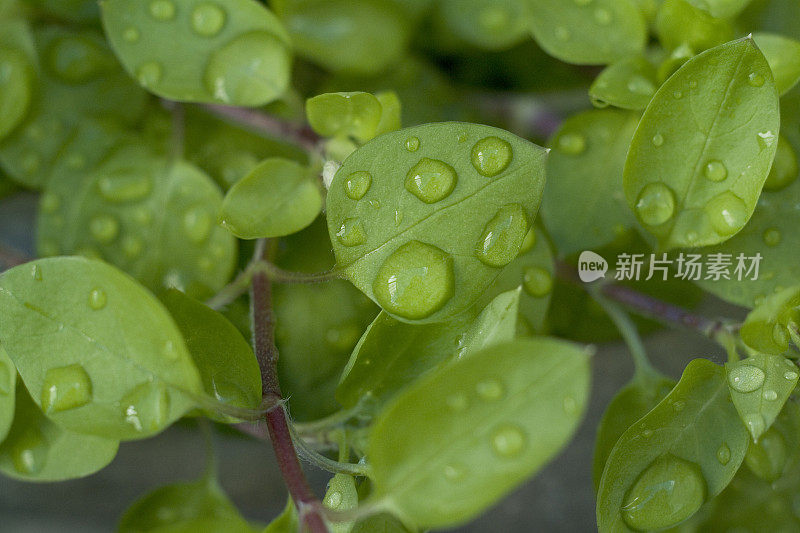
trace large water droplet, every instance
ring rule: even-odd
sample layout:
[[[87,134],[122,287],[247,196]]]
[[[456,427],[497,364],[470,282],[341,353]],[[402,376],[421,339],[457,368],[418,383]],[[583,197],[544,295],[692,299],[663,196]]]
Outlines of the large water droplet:
[[[136,72],[136,76],[138,81],[143,87],[152,88],[159,84],[163,75],[163,69],[160,63],[152,61],[146,62],[140,65]]]
[[[491,446],[495,453],[504,458],[512,458],[520,455],[524,450],[526,446],[526,437],[524,431],[517,426],[509,424],[502,424],[493,431],[491,438]]]
[[[128,202],[140,200],[149,195],[152,189],[152,180],[150,175],[128,169],[120,169],[120,170],[107,174],[100,178],[97,183],[98,190],[103,198],[110,202]]]
[[[622,511],[623,519],[631,528],[641,531],[659,530],[679,523],[694,514],[703,504],[706,494],[706,483],[698,466],[682,459],[668,455],[656,459],[640,476],[625,496]]]
[[[754,391],[758,389],[763,385],[765,378],[765,374],[763,370],[757,367],[750,365],[742,365],[734,368],[729,372],[728,377],[729,383],[733,389],[739,392],[745,393]]]
[[[241,35],[211,54],[204,76],[204,82],[207,90],[217,101],[228,104],[234,103],[241,106],[256,106],[261,105],[283,94],[288,84],[290,68],[290,57],[283,43],[269,33],[257,31]]]
[[[47,443],[43,434],[36,427],[27,427],[22,433],[17,436],[10,442],[10,454],[14,468],[19,473],[25,475],[32,475],[36,474],[42,470],[45,464],[47,457]]]
[[[747,208],[743,200],[729,191],[724,191],[709,201],[705,206],[704,210],[712,226],[717,233],[723,236],[727,236],[732,235],[739,231],[745,224],[749,215]]]
[[[645,225],[656,226],[665,223],[673,217],[675,210],[675,197],[672,191],[667,185],[662,182],[654,182],[646,185],[641,191],[636,202],[635,209],[641,220]]]
[[[764,242],[767,246],[774,247],[780,244],[782,236],[780,230],[777,228],[769,228],[763,232],[763,238]]]
[[[176,10],[175,4],[170,0],[152,0],[149,5],[149,11],[151,16],[157,20],[164,21],[172,20],[175,16]]]
[[[423,158],[406,174],[405,188],[423,202],[430,204],[440,201],[448,196],[456,186],[457,180],[457,173],[450,165],[439,160]]]
[[[384,262],[377,273],[373,286],[376,301],[389,312],[408,319],[420,319],[429,316],[444,306],[454,293],[454,274],[452,257],[439,248],[432,245],[413,240],[396,249]]]
[[[726,179],[728,172],[726,166],[720,161],[716,160],[712,160],[707,163],[704,168],[704,176],[708,179],[715,182],[720,182]]]
[[[211,233],[213,226],[213,219],[211,215],[208,211],[205,206],[195,206],[185,212],[182,219],[182,223],[184,232],[192,243],[197,244],[201,244],[207,240]]]
[[[126,423],[132,426],[136,432],[148,431],[156,431],[164,427],[169,418],[170,404],[169,394],[166,388],[161,383],[145,382],[136,387],[124,396],[121,402],[122,415]]]
[[[493,177],[504,171],[509,165],[513,157],[513,151],[511,145],[506,141],[497,137],[491,136],[482,139],[474,145],[471,154],[471,161],[474,168],[482,175],[488,177]]]
[[[716,456],[719,463],[724,466],[730,461],[731,455],[731,451],[729,447],[726,443],[722,443],[722,445],[717,449]]]
[[[226,13],[218,6],[211,3],[204,3],[197,6],[193,11],[191,17],[192,30],[199,35],[207,37],[212,37],[218,34],[222,29],[226,20]]]
[[[755,87],[759,87],[763,86],[765,81],[763,76],[757,73],[753,72],[748,75],[748,82],[751,86]]]
[[[89,376],[84,368],[78,364],[48,369],[42,388],[41,397],[41,408],[46,413],[52,413],[77,408],[87,404],[92,401],[92,385]]]
[[[119,224],[116,218],[110,215],[99,215],[92,218],[89,225],[90,232],[93,238],[98,242],[102,244],[108,244],[114,241],[119,233]]]
[[[406,150],[410,152],[415,152],[420,147],[420,142],[419,138],[413,136],[406,139],[405,144]]]
[[[525,270],[523,277],[523,287],[526,293],[533,297],[540,298],[551,293],[553,286],[553,279],[551,274],[545,269],[541,267],[530,267]]]
[[[562,152],[569,155],[578,155],[584,152],[586,148],[586,139],[582,134],[576,133],[566,133],[559,136],[557,143],[557,147]]]
[[[495,401],[500,399],[505,395],[505,390],[501,382],[495,379],[487,379],[481,381],[476,384],[476,392],[481,399],[488,401]]]
[[[523,206],[519,204],[510,204],[500,208],[496,213],[493,218],[488,221],[477,243],[477,256],[480,261],[487,265],[495,267],[503,267],[517,257],[529,228],[528,217]]]
[[[357,171],[350,174],[344,183],[345,193],[350,199],[359,200],[369,191],[372,181],[372,175],[367,171]]]
[[[106,306],[107,302],[107,295],[105,291],[99,288],[94,288],[96,289],[91,290],[89,294],[88,300],[90,308],[94,310],[98,310],[102,309]]]
[[[356,218],[348,218],[345,219],[336,235],[337,235],[337,240],[343,245],[348,247],[361,245],[366,242],[366,234],[362,222]]]

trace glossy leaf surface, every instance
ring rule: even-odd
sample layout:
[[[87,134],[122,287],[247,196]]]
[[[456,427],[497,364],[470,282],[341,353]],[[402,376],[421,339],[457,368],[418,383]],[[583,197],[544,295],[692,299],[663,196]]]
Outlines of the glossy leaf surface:
[[[794,286],[783,290],[769,296],[748,315],[740,331],[741,338],[747,345],[761,352],[772,354],[783,354],[789,346],[789,328],[797,329],[800,322],[800,286]]]
[[[671,51],[683,46],[688,48],[690,52],[698,53],[731,40],[735,34],[729,20],[715,18],[708,13],[692,5],[684,0],[664,0],[657,12],[655,23],[655,32],[664,48]]]
[[[658,86],[657,74],[654,66],[644,57],[635,56],[614,63],[605,68],[597,77],[590,88],[589,93],[594,104],[599,107],[610,105],[625,109],[640,110],[645,108],[656,91]]]
[[[756,33],[753,37],[759,47],[764,54],[774,75],[776,87],[780,95],[785,94],[800,81],[800,41],[775,34],[763,33]]]

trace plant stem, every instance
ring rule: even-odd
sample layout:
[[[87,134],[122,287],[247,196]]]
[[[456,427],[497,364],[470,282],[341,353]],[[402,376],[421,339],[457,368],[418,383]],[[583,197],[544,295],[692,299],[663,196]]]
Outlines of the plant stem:
[[[298,509],[302,520],[311,533],[327,533],[328,529],[319,511],[321,505],[311,490],[301,466],[295,449],[284,406],[280,404],[265,414],[266,422],[278,464],[289,492]],[[278,354],[274,340],[274,323],[272,311],[272,297],[271,282],[266,272],[258,270],[252,275],[251,298],[251,307],[253,342],[262,377],[262,394],[265,401],[272,399],[281,399],[281,393],[277,373]],[[264,248],[263,240],[257,247],[257,254],[263,253]]]

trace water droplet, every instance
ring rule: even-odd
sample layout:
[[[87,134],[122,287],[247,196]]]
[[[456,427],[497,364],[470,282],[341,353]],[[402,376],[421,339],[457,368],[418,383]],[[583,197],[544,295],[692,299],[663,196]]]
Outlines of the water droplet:
[[[655,93],[656,89],[655,85],[651,81],[639,74],[631,76],[627,84],[627,87],[630,92],[647,96],[651,96]]]
[[[204,83],[207,90],[218,102],[243,106],[258,106],[274,99],[284,93],[289,82],[291,59],[285,45],[269,32],[256,31],[241,35],[210,55],[204,75]]]
[[[486,265],[494,267],[503,267],[515,259],[518,255],[525,237],[529,229],[528,217],[523,206],[519,204],[510,204],[502,207],[497,211],[493,218],[488,221],[476,246],[478,259]]]
[[[191,21],[192,29],[199,35],[207,37],[212,37],[218,34],[222,29],[226,20],[226,14],[221,8],[214,4],[208,3],[204,3],[197,6],[193,11],[191,17]]]
[[[763,150],[772,146],[776,141],[776,134],[771,131],[764,132],[757,133],[757,139],[760,149]]]
[[[725,465],[730,461],[731,455],[731,451],[729,447],[726,443],[723,443],[718,449],[716,453],[716,457],[720,464]]]
[[[380,268],[373,284],[373,291],[377,302],[387,311],[407,319],[421,319],[429,316],[443,307],[454,295],[454,274],[452,257],[439,248],[432,245],[413,240],[400,247],[388,256]]]
[[[409,137],[405,142],[405,146],[407,151],[411,152],[415,152],[419,148],[420,144],[420,140],[416,137]]]
[[[395,210],[395,225],[398,226],[402,223],[403,217],[403,213],[399,210]]]
[[[651,141],[654,146],[659,147],[663,145],[664,143],[664,138],[662,134],[658,133],[652,137]]]
[[[197,244],[201,244],[207,240],[211,233],[213,225],[213,219],[211,215],[204,206],[195,206],[186,211],[183,216],[182,223],[184,232],[192,243]]]
[[[487,401],[495,401],[501,399],[505,393],[502,383],[495,379],[486,379],[476,384],[476,391],[480,398]]]
[[[767,246],[774,247],[780,244],[782,236],[780,230],[777,228],[769,228],[763,232],[763,238],[764,242]]]
[[[37,264],[34,264],[31,269],[31,274],[35,281],[41,281],[43,278],[42,273],[41,266]]]
[[[452,463],[448,464],[444,467],[444,472],[445,478],[451,481],[458,481],[464,478],[466,474],[466,469],[459,464]]]
[[[526,438],[524,433],[519,427],[509,424],[503,424],[494,430],[491,437],[491,445],[494,451],[500,456],[506,458],[512,458],[518,456],[523,452],[526,446]]]
[[[703,504],[706,494],[706,484],[698,466],[682,459],[668,455],[657,459],[645,469],[625,496],[622,511],[624,521],[632,528],[639,531],[657,530],[673,526],[694,514]]]
[[[559,26],[554,29],[554,34],[557,39],[561,41],[566,41],[570,39],[571,35],[570,31],[565,27]]]
[[[124,420],[137,432],[148,431],[156,431],[163,428],[169,419],[170,407],[169,393],[164,385],[160,383],[146,382],[137,386],[124,396],[120,403]]]
[[[45,438],[38,428],[32,427],[27,427],[21,434],[13,438],[7,445],[10,445],[10,453],[14,469],[19,473],[25,475],[33,475],[41,471],[45,464],[47,457],[47,443]]]
[[[140,37],[140,32],[137,28],[133,27],[127,27],[123,32],[122,36],[125,41],[129,43],[134,43],[139,41]]]
[[[729,191],[724,191],[709,201],[705,206],[704,210],[712,226],[717,233],[724,236],[732,235],[739,231],[745,224],[749,215],[748,210],[743,200]]]
[[[149,88],[155,87],[161,80],[163,73],[163,68],[159,63],[150,61],[152,62],[147,62],[140,65],[136,72],[136,76],[139,83],[143,86]]]
[[[523,287],[526,293],[533,297],[540,298],[551,293],[553,286],[553,279],[551,274],[546,269],[539,267],[530,267],[525,270],[523,278]]]
[[[152,17],[157,20],[164,21],[170,20],[174,18],[176,13],[176,8],[174,4],[171,0],[153,0],[149,5],[149,11]]]
[[[119,233],[119,224],[116,218],[115,218],[110,215],[99,215],[92,218],[90,222],[90,232],[93,238],[98,242],[102,244],[108,244],[114,241]]]
[[[109,173],[100,178],[97,183],[97,187],[100,194],[105,200],[114,203],[128,202],[140,200],[148,196],[152,189],[152,181],[151,176],[129,169],[119,169],[121,170]]]
[[[763,86],[765,81],[763,76],[757,73],[753,72],[748,75],[748,82],[751,86],[755,87],[759,87]]]
[[[170,340],[164,342],[161,352],[164,357],[167,361],[173,362],[177,360],[179,356],[179,352],[174,342]]]
[[[758,389],[763,385],[765,378],[765,374],[763,370],[757,367],[750,365],[741,365],[734,368],[729,372],[728,377],[729,383],[733,389],[739,392],[745,393],[754,391]]]
[[[497,175],[504,171],[509,165],[513,156],[512,146],[506,141],[497,137],[491,136],[482,139],[474,145],[471,154],[471,161],[474,168],[482,175],[488,177],[492,177]]]
[[[101,310],[106,306],[107,302],[107,295],[105,291],[99,288],[96,288],[90,291],[88,300],[90,308],[94,310]]]
[[[337,239],[342,245],[351,247],[361,245],[366,242],[366,234],[363,225],[359,219],[355,218],[346,218],[337,233]]]
[[[645,429],[642,433],[642,437],[646,439],[652,436],[653,435],[653,431],[650,429]]]
[[[562,152],[569,155],[578,155],[584,152],[586,148],[586,139],[582,134],[576,133],[566,133],[559,136],[557,143],[558,149]]]
[[[679,90],[677,90],[673,92],[673,97],[676,99],[682,99],[683,97],[683,92]]]
[[[324,499],[324,505],[330,509],[338,509],[341,505],[343,501],[343,494],[339,491],[334,491],[327,494]]]
[[[644,224],[652,226],[656,226],[665,223],[673,217],[675,210],[675,198],[673,192],[667,185],[662,182],[654,182],[646,185],[641,191],[638,197],[635,209],[639,217]]]
[[[771,390],[765,390],[763,393],[763,398],[768,401],[773,401],[777,399],[777,392],[773,390],[769,389]]]
[[[612,13],[608,10],[603,8],[599,8],[594,11],[594,18],[597,23],[604,26],[610,24],[613,18]]]
[[[456,171],[449,165],[439,160],[423,158],[406,174],[405,188],[423,202],[430,204],[440,201],[448,196],[456,186],[457,180]]]
[[[40,206],[41,210],[45,213],[51,214],[57,211],[61,204],[60,199],[57,195],[49,192],[45,192],[40,199]]]
[[[708,179],[715,182],[720,182],[726,179],[728,172],[726,166],[720,161],[716,160],[712,160],[707,163],[704,168],[704,176]]]
[[[676,400],[672,405],[675,412],[679,412],[683,410],[685,407],[685,402],[681,400]]]
[[[784,373],[784,378],[787,380],[791,380],[789,381],[795,380],[798,378],[798,374],[792,371],[788,371]]]
[[[85,369],[79,364],[48,369],[42,386],[41,399],[41,408],[46,413],[51,413],[73,409],[86,405],[92,400],[92,386],[90,378]]]
[[[369,191],[372,181],[372,175],[367,171],[357,171],[350,174],[344,183],[345,193],[350,199],[359,200]]]
[[[462,393],[456,393],[458,394],[453,394],[447,397],[446,402],[447,406],[454,411],[458,412],[463,411],[467,408],[468,404],[468,399],[466,395]]]
[[[761,414],[753,413],[745,416],[744,420],[745,424],[753,437],[754,441],[757,441],[759,436],[762,435],[766,427],[765,420]]]

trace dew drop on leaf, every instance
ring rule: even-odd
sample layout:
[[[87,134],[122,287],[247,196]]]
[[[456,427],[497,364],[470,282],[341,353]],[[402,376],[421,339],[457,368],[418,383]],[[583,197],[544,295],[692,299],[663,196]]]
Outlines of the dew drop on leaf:
[[[459,464],[453,463],[445,465],[444,470],[444,477],[450,481],[458,481],[464,478],[466,474],[466,469]]]
[[[405,142],[405,146],[407,151],[411,152],[415,152],[419,147],[420,146],[420,142],[419,138],[415,137],[409,137]]]
[[[191,17],[191,23],[193,31],[199,35],[206,37],[212,37],[220,33],[225,23],[226,17],[225,12],[217,5],[210,3],[204,3],[197,6],[193,11]]]
[[[454,411],[458,412],[462,411],[466,409],[468,405],[468,399],[466,395],[462,393],[454,394],[447,397],[446,402],[447,406]]]
[[[98,190],[103,198],[110,202],[129,202],[143,199],[149,195],[152,189],[152,180],[150,176],[146,174],[142,174],[135,172],[124,171],[106,175],[100,178],[97,183]]]
[[[594,18],[597,23],[603,26],[607,26],[612,22],[613,18],[611,12],[604,8],[599,8],[594,11]]]
[[[349,247],[356,246],[366,243],[366,234],[363,225],[359,219],[355,218],[346,218],[342,224],[340,229],[337,233],[337,240],[342,244]]]
[[[41,281],[43,279],[42,274],[41,266],[37,264],[34,264],[31,270],[32,277],[37,281]]]
[[[798,374],[792,371],[788,371],[784,373],[784,378],[788,380],[794,380],[798,378]]]
[[[675,210],[675,197],[672,191],[667,185],[662,182],[655,182],[645,185],[638,196],[635,209],[639,217],[644,224],[655,226],[665,223],[673,217]]]
[[[527,215],[522,205],[518,204],[509,204],[500,208],[492,219],[488,221],[476,246],[478,259],[486,265],[496,267],[502,267],[508,264],[517,257],[529,228]]]
[[[491,445],[494,452],[498,455],[505,458],[512,458],[521,454],[524,450],[526,446],[526,438],[524,433],[519,427],[509,424],[503,424],[494,430],[491,437]]]
[[[652,137],[651,141],[654,146],[659,147],[663,145],[664,143],[664,138],[662,134],[658,133]]]
[[[102,309],[106,306],[107,302],[107,294],[101,288],[96,288],[90,291],[88,300],[90,308],[94,310],[98,310]]]
[[[495,379],[487,379],[476,384],[476,392],[481,399],[489,401],[495,401],[501,399],[505,393],[505,390],[501,382]]]
[[[765,421],[762,415],[757,413],[745,415],[744,421],[751,435],[759,435],[763,434],[766,426]]]
[[[742,199],[729,191],[724,191],[709,201],[704,208],[704,210],[712,226],[717,233],[724,236],[732,235],[741,229],[746,223],[748,216],[748,210]]]
[[[763,370],[757,367],[750,365],[741,365],[734,368],[729,372],[728,379],[729,383],[733,389],[739,392],[744,393],[755,391],[762,386],[765,380],[765,374]]]
[[[42,386],[41,401],[41,408],[46,413],[53,413],[77,408],[87,404],[92,401],[92,385],[89,376],[84,368],[79,363],[67,366],[48,369]]]
[[[731,451],[729,447],[726,443],[723,443],[718,449],[716,453],[716,457],[720,464],[724,466],[730,461],[731,455]]]
[[[158,62],[150,61],[142,64],[137,68],[136,75],[137,79],[142,86],[149,88],[153,88],[161,81],[163,74],[163,68]]]
[[[720,182],[725,180],[728,174],[726,166],[720,161],[716,160],[712,160],[707,163],[704,168],[704,176],[708,179],[715,182]]]
[[[492,177],[497,175],[504,171],[509,165],[513,157],[513,151],[511,145],[506,141],[494,136],[490,136],[482,139],[474,145],[471,154],[471,161],[474,168],[482,175],[488,177]]]
[[[36,428],[29,427],[21,434],[10,443],[12,462],[15,470],[21,474],[26,475],[32,475],[41,471],[46,461],[47,455],[47,446],[44,435]]]
[[[174,4],[171,0],[152,0],[149,5],[149,11],[151,16],[155,19],[161,21],[167,21],[173,19],[176,13],[176,8]]]
[[[350,199],[359,200],[369,191],[372,181],[372,175],[367,171],[358,171],[350,174],[344,183],[345,193]]]
[[[750,86],[756,87],[760,87],[764,85],[765,80],[760,74],[756,73],[750,73],[748,76],[748,82]]]
[[[776,139],[776,134],[771,131],[764,132],[759,132],[757,135],[757,140],[761,151],[770,147],[775,143]]]
[[[169,394],[165,386],[159,383],[146,382],[139,385],[125,395],[120,403],[124,420],[138,432],[146,430],[155,431],[165,426],[169,418],[170,404]]]
[[[119,221],[110,215],[99,215],[92,218],[90,222],[90,232],[93,238],[98,242],[102,244],[109,244],[118,236],[119,230]]]
[[[552,291],[553,285],[552,275],[546,269],[539,267],[530,267],[525,270],[523,277],[523,287],[526,293],[533,297],[539,298],[547,295]]]
[[[777,392],[773,390],[765,390],[763,393],[763,398],[768,401],[773,401],[777,399]]]
[[[457,182],[457,173],[451,166],[444,162],[436,159],[422,158],[416,165],[409,170],[405,182],[405,188],[423,202],[430,204],[443,200],[453,191]]]
[[[127,27],[123,32],[122,36],[123,40],[129,43],[134,43],[138,42],[141,36],[140,32],[137,28],[133,27]]]
[[[576,133],[567,133],[559,136],[557,143],[558,149],[562,152],[569,155],[578,155],[584,152],[586,148],[586,139],[582,134]]]

